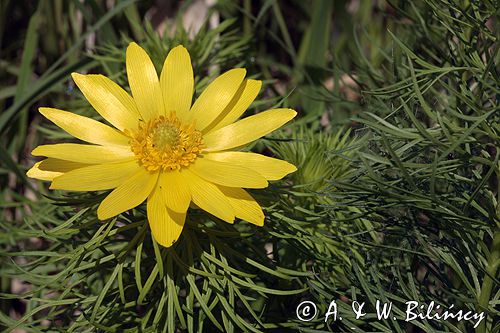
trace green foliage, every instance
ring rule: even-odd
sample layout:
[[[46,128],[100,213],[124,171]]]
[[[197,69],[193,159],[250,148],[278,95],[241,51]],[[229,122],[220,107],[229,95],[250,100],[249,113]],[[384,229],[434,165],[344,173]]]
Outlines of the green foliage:
[[[355,177],[348,179],[332,179],[331,215],[344,214],[347,221],[354,221],[361,217],[372,222],[372,227],[344,237],[362,244],[365,261],[353,263],[351,285],[360,289],[330,288],[337,278],[319,279],[317,283],[327,290],[325,302],[333,295],[339,293],[353,299],[364,299],[373,305],[376,299],[392,301],[397,308],[404,309],[406,300],[417,300],[428,305],[433,300],[445,308],[453,304],[458,308],[485,312],[488,318],[476,329],[477,333],[498,331],[498,272],[498,254],[500,215],[498,179],[499,173],[499,125],[500,114],[495,96],[499,93],[495,63],[497,55],[496,37],[487,27],[495,10],[492,3],[462,5],[457,2],[447,5],[430,1],[420,6],[401,4],[403,8],[394,3],[401,18],[409,21],[408,25],[389,33],[393,41],[392,50],[380,50],[386,55],[387,65],[375,68],[367,59],[362,59],[361,66],[372,80],[363,82],[369,87],[365,95],[365,111],[355,120],[367,128],[368,145],[358,153]],[[459,332],[473,331],[471,323],[446,321],[412,322],[426,331],[447,330]],[[398,321],[379,322],[374,320],[370,323],[373,328],[404,332],[408,326]],[[370,230],[378,234],[378,241],[373,240]]]
[[[359,2],[359,8],[353,10],[351,1],[316,1],[310,5],[303,1],[219,1],[214,10],[226,19],[214,30],[205,25],[192,40],[177,21],[175,34],[159,35],[151,22],[142,20],[146,5],[122,0],[109,11],[98,1],[42,2],[35,8],[23,2],[17,7],[7,1],[0,5],[0,17],[29,12],[25,20],[26,34],[16,40],[5,37],[4,20],[0,20],[0,33],[8,43],[2,46],[0,101],[0,193],[0,331],[9,332],[16,328],[32,332],[135,332],[290,331],[465,332],[495,332],[499,331],[500,195],[500,151],[498,95],[498,47],[494,1],[421,1]],[[246,67],[249,74],[265,81],[264,90],[249,111],[285,104],[298,109],[301,117],[282,132],[262,140],[251,149],[282,158],[296,164],[300,170],[266,190],[252,193],[266,211],[265,226],[261,229],[240,221],[231,226],[192,208],[180,241],[167,250],[152,240],[143,205],[107,222],[98,221],[95,208],[107,193],[73,194],[49,191],[39,182],[29,181],[23,174],[32,162],[27,153],[37,144],[49,140],[66,140],[71,137],[41,120],[35,110],[39,103],[65,108],[87,116],[98,117],[68,79],[71,71],[104,73],[126,88],[124,48],[133,38],[147,50],[159,70],[169,49],[182,42],[189,50],[195,70],[197,95],[217,75],[232,67]],[[476,330],[468,321],[379,320],[374,316],[376,300],[393,303],[393,314],[402,318],[408,300],[487,313],[487,317]],[[317,303],[319,316],[309,322],[298,321],[294,310],[303,299]],[[331,301],[336,299],[343,321],[325,321],[325,314]],[[366,302],[367,316],[357,320],[350,309],[352,301]],[[97,52],[88,55],[82,48],[91,35],[97,39]],[[75,24],[77,12],[83,25]],[[13,290],[14,282],[23,287]]]
[[[39,237],[47,241],[47,246],[40,250],[30,250],[29,245],[22,251],[9,251],[8,256],[22,256],[30,259],[30,263],[21,267],[13,265],[2,270],[3,277],[21,277],[34,288],[22,296],[30,300],[31,307],[19,322],[3,317],[7,332],[17,327],[35,329],[43,318],[59,318],[50,327],[70,332],[84,330],[92,326],[107,331],[136,331],[139,326],[144,331],[171,331],[176,327],[199,331],[210,328],[232,331],[236,326],[240,330],[256,330],[242,318],[251,318],[263,328],[266,316],[258,315],[266,308],[261,298],[273,295],[293,295],[304,291],[295,280],[304,273],[283,269],[272,263],[261,250],[268,237],[264,231],[256,232],[244,226],[234,227],[221,222],[207,223],[205,214],[193,212],[184,230],[182,240],[171,249],[162,248],[153,241],[142,209],[105,223],[99,222],[95,215],[95,205],[102,196],[72,199],[68,202],[61,201],[58,206],[46,205],[42,211],[34,211],[22,228],[0,226],[11,231],[9,241],[16,243],[27,237]],[[84,205],[89,206],[76,213],[69,206]],[[19,295],[3,293],[3,299],[16,299]],[[278,284],[281,280],[288,282],[282,286]]]

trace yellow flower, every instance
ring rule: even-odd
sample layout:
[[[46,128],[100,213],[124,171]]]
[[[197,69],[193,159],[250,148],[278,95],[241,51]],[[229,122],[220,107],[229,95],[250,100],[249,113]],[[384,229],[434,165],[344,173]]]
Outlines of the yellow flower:
[[[154,239],[163,246],[169,247],[177,240],[183,228],[187,211],[191,201],[200,208],[229,223],[237,217],[259,226],[263,225],[264,215],[260,206],[243,188],[266,188],[269,180],[277,180],[296,170],[295,166],[284,161],[249,152],[233,151],[279,128],[295,116],[296,112],[290,109],[273,109],[237,121],[257,96],[262,82],[245,78],[246,70],[241,68],[232,69],[215,79],[191,106],[194,87],[193,71],[189,54],[183,46],[177,46],[169,52],[159,78],[147,53],[135,43],[131,43],[126,50],[126,66],[129,84],[133,97],[109,79],[101,75],[72,74],[74,81],[97,112],[115,128],[82,116],[52,108],[39,108],[42,114],[71,135],[90,144],[65,143],[40,146],[33,150],[32,155],[48,157],[33,166],[27,173],[29,177],[51,181],[50,188],[77,191],[113,190],[101,203],[97,211],[100,220],[108,219],[139,205],[147,199],[147,215]]]

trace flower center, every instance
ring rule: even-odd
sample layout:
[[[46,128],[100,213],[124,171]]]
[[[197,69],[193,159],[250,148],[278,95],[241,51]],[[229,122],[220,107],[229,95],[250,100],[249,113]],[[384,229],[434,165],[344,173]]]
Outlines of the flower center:
[[[130,145],[132,150],[138,159],[141,165],[149,171],[169,171],[179,169],[192,163],[200,153],[203,147],[202,140],[202,134],[194,128],[194,123],[184,124],[178,119],[173,112],[168,116],[160,116],[145,123],[141,123],[136,131],[127,133],[131,138]]]
[[[179,129],[170,123],[161,123],[153,130],[152,137],[153,146],[158,148],[162,150],[169,149],[179,144],[180,136]]]

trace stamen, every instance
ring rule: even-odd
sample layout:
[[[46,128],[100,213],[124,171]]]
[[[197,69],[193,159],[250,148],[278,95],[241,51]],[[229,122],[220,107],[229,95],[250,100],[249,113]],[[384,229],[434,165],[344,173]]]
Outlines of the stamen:
[[[160,170],[165,171],[177,170],[194,162],[203,147],[202,142],[202,134],[194,128],[194,124],[183,124],[173,112],[168,116],[161,116],[145,123],[141,123],[136,131],[129,134],[131,138],[130,144],[132,150],[143,167],[150,171],[156,171]]]

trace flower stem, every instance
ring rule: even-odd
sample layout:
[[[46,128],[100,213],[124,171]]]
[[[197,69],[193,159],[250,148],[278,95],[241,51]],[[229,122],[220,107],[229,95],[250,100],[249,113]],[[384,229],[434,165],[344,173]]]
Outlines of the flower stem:
[[[491,277],[495,277],[498,267],[500,263],[500,229],[497,229],[494,233],[492,245],[491,250],[486,269],[486,273],[483,282],[479,296],[478,310],[483,311],[487,309],[490,299],[493,287],[495,283],[494,279]],[[480,325],[476,329],[476,333],[486,333],[486,320],[483,320]]]

